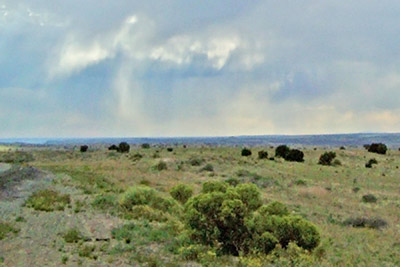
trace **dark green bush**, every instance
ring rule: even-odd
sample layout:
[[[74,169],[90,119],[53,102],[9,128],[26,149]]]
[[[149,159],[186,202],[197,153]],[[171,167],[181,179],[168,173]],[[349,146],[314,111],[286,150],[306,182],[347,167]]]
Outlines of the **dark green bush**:
[[[84,145],[80,146],[80,152],[85,153],[83,152],[87,152],[89,147],[87,145]]]
[[[118,151],[118,147],[114,144],[112,145],[109,147],[108,146],[108,150],[113,151],[113,150]]]
[[[214,170],[214,168],[212,164],[209,163],[207,164],[202,168],[201,169],[200,171],[204,171],[213,172]]]
[[[202,184],[202,193],[220,192],[221,192],[225,193],[227,189],[228,185],[227,183],[219,181],[208,181]]]
[[[370,159],[365,165],[366,168],[372,168],[373,163],[374,164],[378,164],[378,161],[374,158]]]
[[[360,228],[365,228],[380,229],[387,226],[387,222],[384,220],[380,218],[376,217],[372,218],[362,217],[354,217],[356,218],[352,218],[346,219],[343,223],[344,225],[349,226]]]
[[[190,158],[192,159],[188,159],[190,160],[188,161],[190,165],[195,166],[200,166],[204,161],[203,159],[197,158]]]
[[[170,190],[170,194],[174,199],[183,204],[185,204],[189,198],[193,195],[193,189],[190,187],[184,184],[180,184],[175,186]]]
[[[378,153],[379,154],[386,154],[387,150],[387,146],[385,144],[379,143],[374,143],[370,145],[368,149],[368,152]]]
[[[332,162],[335,157],[336,157],[336,153],[332,151],[328,152],[326,152],[321,155],[319,159],[319,163],[317,164],[329,166],[332,165]]]
[[[168,152],[172,152],[173,150],[173,148],[172,147],[168,147],[167,150]]]
[[[9,223],[4,222],[0,221],[0,240],[2,240],[7,237],[9,233],[13,233],[15,234],[19,232],[19,229],[15,228],[14,226]]]
[[[134,207],[140,205],[147,205],[155,209],[160,210],[164,212],[170,212],[175,213],[180,212],[177,202],[173,199],[165,198],[161,197],[159,193],[155,190],[149,187],[143,186],[134,186],[136,187],[131,187],[127,189],[124,193],[120,195],[118,203],[120,207],[124,212],[124,213],[129,215]]]
[[[143,143],[141,146],[141,148],[145,149],[149,149],[150,148],[150,144],[146,143]]]
[[[287,154],[289,153],[290,149],[288,146],[284,145],[282,145],[278,146],[275,150],[275,156],[277,157],[286,158]]]
[[[301,151],[297,149],[291,149],[288,153],[285,158],[285,160],[289,161],[300,162],[304,162],[304,153]]]
[[[220,182],[219,187],[225,188],[222,190],[204,190],[204,184],[202,193],[189,199],[185,206],[185,221],[191,233],[192,240],[200,244],[217,248],[223,253],[235,255],[251,253],[269,253],[279,243],[282,247],[286,248],[290,242],[294,242],[299,246],[305,249],[311,250],[319,244],[320,238],[317,228],[311,223],[299,217],[289,215],[289,212],[283,204],[277,202],[273,202],[266,206],[261,206],[262,202],[259,190],[254,184],[240,184],[236,187],[224,186]],[[216,184],[214,183],[212,187],[214,189]]]
[[[28,152],[22,151],[17,151],[13,152],[9,152],[0,154],[0,162],[2,162],[14,164],[18,164],[30,162],[35,160],[32,154]]]
[[[65,242],[70,243],[77,243],[84,238],[83,237],[83,236],[79,230],[75,228],[72,228],[63,233],[63,237],[65,241]]]
[[[118,147],[118,152],[123,153],[129,153],[130,149],[130,145],[126,142],[121,142]]]
[[[366,203],[375,203],[377,202],[377,198],[372,194],[367,194],[362,197],[362,201]]]
[[[251,150],[247,148],[243,148],[241,152],[242,157],[243,156],[247,156],[245,157],[250,156],[252,155],[252,154]]]
[[[160,171],[169,169],[168,168],[166,162],[162,161],[161,161],[155,166],[156,170]]]
[[[225,182],[234,187],[241,183],[239,179],[235,178],[229,178],[225,180]]]
[[[261,159],[268,159],[268,152],[266,151],[262,151],[264,150],[258,152],[258,158]]]
[[[273,201],[267,205],[262,206],[259,210],[260,213],[265,214],[276,215],[280,216],[284,216],[289,215],[289,211],[287,207],[283,204],[277,201]]]

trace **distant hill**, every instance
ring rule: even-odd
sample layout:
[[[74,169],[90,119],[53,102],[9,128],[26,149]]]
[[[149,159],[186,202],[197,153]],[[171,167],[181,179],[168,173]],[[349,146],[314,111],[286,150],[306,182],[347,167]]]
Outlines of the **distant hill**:
[[[400,133],[358,133],[356,134],[341,134],[319,135],[273,135],[251,136],[210,137],[176,137],[154,138],[65,138],[42,138],[38,139],[32,138],[0,139],[0,143],[7,144],[13,144],[17,143],[21,144],[44,145],[60,145],[89,144],[110,144],[125,141],[132,144],[140,144],[144,143],[157,144],[180,144],[199,145],[203,144],[212,145],[243,146],[272,145],[285,144],[292,145],[315,146],[361,146],[365,144],[369,144],[375,142],[381,142],[386,144],[390,147],[400,146]]]

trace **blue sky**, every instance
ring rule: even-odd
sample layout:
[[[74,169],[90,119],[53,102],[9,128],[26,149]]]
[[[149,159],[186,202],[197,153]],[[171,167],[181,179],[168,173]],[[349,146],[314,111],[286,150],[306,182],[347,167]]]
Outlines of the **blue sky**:
[[[362,132],[400,132],[400,2],[391,0],[319,1],[306,0],[292,1],[224,1],[151,1],[108,1],[96,0],[76,1],[0,0],[0,138],[15,137],[196,136],[272,134],[308,134]]]

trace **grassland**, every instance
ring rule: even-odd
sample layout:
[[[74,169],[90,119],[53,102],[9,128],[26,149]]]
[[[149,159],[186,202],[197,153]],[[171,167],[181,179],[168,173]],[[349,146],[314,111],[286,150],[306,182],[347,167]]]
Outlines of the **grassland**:
[[[180,241],[177,237],[182,226],[168,215],[166,220],[154,220],[138,216],[129,218],[119,216],[117,210],[107,206],[129,187],[143,185],[153,188],[166,198],[174,185],[182,183],[192,186],[196,195],[200,191],[202,183],[211,180],[224,181],[233,177],[244,183],[254,183],[260,188],[265,202],[279,201],[287,205],[292,212],[311,221],[319,228],[321,235],[321,245],[310,255],[314,266],[400,266],[400,169],[400,152],[391,150],[387,155],[372,154],[362,149],[334,149],[341,166],[322,166],[318,164],[319,156],[327,150],[320,148],[305,148],[305,163],[287,162],[277,157],[273,160],[257,158],[257,151],[266,150],[270,156],[274,156],[274,149],[269,147],[252,147],[252,156],[242,157],[240,148],[230,147],[193,147],[171,146],[173,150],[161,147],[142,148],[134,146],[127,155],[100,148],[84,153],[66,149],[28,149],[32,157],[30,162],[17,162],[23,166],[29,165],[51,174],[53,178],[43,183],[40,188],[49,188],[71,196],[71,203],[63,210],[48,212],[35,210],[19,202],[18,209],[7,200],[0,201],[0,211],[5,223],[16,222],[19,232],[5,235],[0,246],[0,256],[4,264],[10,266],[20,262],[11,257],[19,256],[27,260],[35,255],[12,253],[21,244],[23,238],[37,238],[48,239],[51,246],[46,248],[46,255],[37,259],[47,259],[51,264],[62,263],[69,265],[118,265],[178,266],[188,264],[239,266],[262,265],[260,261],[227,256],[192,259],[183,257],[176,244]],[[353,227],[343,224],[346,220],[355,218],[382,219],[388,225],[377,230],[370,227]],[[366,203],[362,197],[367,194],[373,194],[377,199],[376,203]],[[365,162],[374,157],[378,163],[366,169]],[[63,236],[74,233],[72,242],[67,242]],[[281,265],[293,265],[295,261],[289,261]],[[92,205],[100,199],[101,205]],[[40,220],[47,220],[46,225]]]

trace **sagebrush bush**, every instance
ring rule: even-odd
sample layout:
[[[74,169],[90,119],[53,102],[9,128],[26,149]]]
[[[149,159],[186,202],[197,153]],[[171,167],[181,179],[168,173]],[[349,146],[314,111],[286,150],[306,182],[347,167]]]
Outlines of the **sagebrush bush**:
[[[203,159],[197,158],[190,158],[192,159],[188,159],[190,160],[188,161],[190,165],[195,166],[200,166],[204,161]]]
[[[372,168],[373,163],[374,164],[378,164],[378,161],[374,158],[370,159],[365,165],[366,168]]]
[[[162,211],[154,209],[151,207],[147,205],[135,205],[137,206],[133,206],[130,213],[126,214],[125,218],[128,219],[144,219],[150,221],[156,221],[163,222],[167,220],[167,216]]]
[[[273,201],[267,205],[262,206],[259,210],[260,213],[265,214],[276,215],[280,216],[284,216],[289,215],[289,211],[287,207],[283,204],[277,201]]]
[[[332,165],[332,161],[335,159],[336,155],[336,153],[332,151],[328,152],[326,152],[321,155],[319,159],[319,163],[317,164],[329,166]]]
[[[263,150],[261,151],[259,151],[258,154],[258,158],[261,159],[268,159],[268,152]]]
[[[252,155],[252,154],[251,150],[247,148],[243,148],[241,152],[242,157],[243,156],[247,156],[245,157],[250,156]]]
[[[19,232],[19,229],[15,228],[12,224],[0,221],[0,240],[2,240],[7,237],[9,233],[13,233],[15,234]]]
[[[29,197],[25,203],[26,206],[41,211],[48,211],[48,212],[56,210],[64,210],[65,207],[70,204],[71,200],[69,194],[61,194],[56,191],[49,189],[44,189],[46,190],[41,190],[34,193]]]
[[[352,218],[346,219],[343,223],[344,225],[359,228],[365,228],[380,229],[387,226],[387,222],[384,220],[380,218],[376,217],[371,218],[363,217],[354,217],[356,218]]]
[[[202,186],[202,193],[220,192],[226,192],[228,185],[227,183],[219,181],[206,181],[208,182],[204,182]]]
[[[375,143],[371,144],[368,148],[368,152],[371,152],[381,154],[386,154],[387,150],[387,146],[385,144],[381,143]]]
[[[367,194],[362,196],[362,201],[366,203],[375,203],[377,202],[377,198],[372,194]]]
[[[200,171],[204,171],[213,172],[214,170],[214,168],[212,164],[209,163],[207,164],[203,167],[202,167]]]
[[[211,190],[204,190],[204,184],[202,193],[189,199],[185,206],[185,211],[184,216],[187,226],[191,231],[192,240],[203,245],[213,247],[219,249],[222,253],[226,253],[234,255],[253,253],[269,253],[278,244],[286,248],[290,242],[294,242],[304,249],[310,250],[314,248],[319,244],[320,238],[317,228],[311,223],[300,217],[294,216],[290,216],[286,207],[282,203],[273,202],[266,206],[262,206],[261,194],[256,186],[252,184],[240,184],[235,187],[229,186],[223,183],[218,183],[214,182]],[[210,183],[206,188],[210,187]]]
[[[160,163],[156,164],[155,169],[159,171],[166,170],[168,169],[167,164],[167,163],[163,161],[159,161],[159,162]]]
[[[80,231],[76,228],[72,228],[68,230],[62,235],[65,241],[65,242],[70,243],[77,243],[84,238]]]
[[[176,200],[182,204],[185,204],[189,198],[193,195],[193,189],[189,186],[184,184],[180,184],[175,186],[170,190],[170,195]]]
[[[141,205],[147,205],[155,209],[160,210],[164,212],[179,213],[180,209],[177,203],[174,199],[161,197],[159,193],[155,190],[149,187],[143,186],[136,186],[128,188],[124,193],[123,192],[120,196],[118,201],[119,205],[124,212],[125,215],[132,213],[132,209],[136,206]]]

